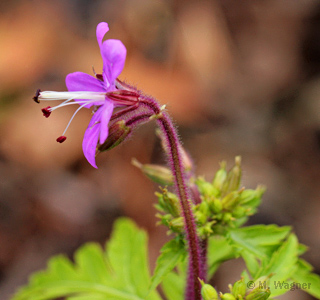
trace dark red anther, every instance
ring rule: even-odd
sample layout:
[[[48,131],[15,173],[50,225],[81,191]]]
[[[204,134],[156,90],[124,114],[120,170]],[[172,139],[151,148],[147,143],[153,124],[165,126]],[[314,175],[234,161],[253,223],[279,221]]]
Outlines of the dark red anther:
[[[101,81],[104,81],[103,78],[102,74],[95,74],[96,78]]]
[[[40,103],[40,101],[38,99],[39,96],[41,91],[40,89],[37,89],[35,96],[34,95],[33,99],[36,103]]]
[[[51,107],[49,106],[47,107],[42,109],[43,114],[47,119],[51,114]]]
[[[94,67],[92,65],[93,72],[98,80],[99,80],[103,82],[104,80],[102,74],[97,74],[95,71]]]
[[[63,143],[67,138],[65,136],[61,136],[57,138],[56,141],[60,143]]]

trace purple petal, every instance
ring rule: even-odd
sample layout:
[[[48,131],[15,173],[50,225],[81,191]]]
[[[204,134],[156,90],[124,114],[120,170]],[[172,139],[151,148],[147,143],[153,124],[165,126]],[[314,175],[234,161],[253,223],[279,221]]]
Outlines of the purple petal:
[[[98,24],[96,30],[96,34],[98,43],[101,48],[102,40],[104,36],[109,30],[108,24],[104,22],[102,22]]]
[[[102,106],[93,116],[85,132],[83,141],[82,146],[84,154],[84,155],[90,164],[95,168],[97,168],[95,160],[96,150],[97,145],[98,141],[101,124],[100,123],[101,116],[103,109],[102,111]]]
[[[101,124],[100,131],[100,140],[99,138],[100,144],[103,144],[106,140],[108,136],[108,124],[110,120],[111,116],[113,112],[114,106],[112,102],[106,100],[106,101],[102,108],[102,112],[100,120]]]
[[[119,76],[122,71],[124,67],[126,56],[126,48],[120,40],[109,39],[104,42],[101,47],[101,53],[103,61],[103,70],[108,80],[110,85],[113,86],[115,79]]]
[[[96,78],[85,73],[79,72],[75,72],[67,75],[66,80],[66,85],[69,91],[88,91],[105,92],[103,82],[97,79]]]

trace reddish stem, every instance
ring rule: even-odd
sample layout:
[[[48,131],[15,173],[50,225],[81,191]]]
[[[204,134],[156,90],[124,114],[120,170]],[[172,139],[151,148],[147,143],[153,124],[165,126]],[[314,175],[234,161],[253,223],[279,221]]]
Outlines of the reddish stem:
[[[195,222],[191,206],[191,194],[188,186],[186,183],[185,172],[182,163],[182,159],[180,151],[180,142],[175,128],[170,117],[169,116],[166,111],[162,110],[158,103],[154,100],[146,97],[140,97],[140,103],[152,110],[155,115],[156,120],[166,140],[167,151],[166,152],[168,156],[170,165],[174,176],[176,190],[179,197],[185,224],[186,238],[188,243],[189,259],[189,266],[185,300],[201,300],[201,290],[199,278],[203,279],[201,268],[203,264],[200,258],[200,251],[199,240],[197,235]]]

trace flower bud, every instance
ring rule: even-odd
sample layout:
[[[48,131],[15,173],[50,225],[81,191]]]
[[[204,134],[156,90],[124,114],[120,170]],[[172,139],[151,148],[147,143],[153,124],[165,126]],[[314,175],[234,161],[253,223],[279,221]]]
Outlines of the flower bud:
[[[212,198],[214,199],[210,199],[208,202],[210,210],[215,214],[220,213],[222,210],[222,204],[221,200],[217,198]]]
[[[161,220],[158,223],[157,221],[157,225],[163,225],[168,226],[169,223],[172,219],[172,215],[168,214],[163,215],[159,213],[155,213],[157,214],[155,216]],[[159,205],[157,204],[153,205],[159,210],[162,210],[160,209],[159,209]]]
[[[236,298],[238,297],[239,299],[239,294],[242,297],[244,297],[246,293],[246,285],[243,278],[242,277],[239,281],[235,282],[232,288],[232,293]]]
[[[252,288],[249,292],[250,293],[255,290],[262,289],[264,290],[268,288],[269,280],[274,274],[275,273],[272,273],[267,276],[262,276],[257,279],[252,286],[253,286],[253,290]]]
[[[201,290],[201,294],[203,298],[203,300],[218,300],[218,294],[216,290],[210,285],[208,284],[204,284],[206,285],[203,285]]]
[[[204,239],[208,238],[209,236],[213,234],[212,226],[217,222],[214,220],[210,222],[206,222],[203,226],[198,226],[197,231],[199,236]]]
[[[198,210],[197,209],[194,213],[194,218],[195,216],[196,223],[203,225],[205,224],[207,220],[207,216],[205,214]]]
[[[262,195],[263,195],[265,191],[265,187],[261,186],[259,186],[255,189],[257,190],[248,189],[244,190],[240,197],[240,204],[243,205],[252,207],[256,207],[260,204]]]
[[[159,205],[162,211],[164,211],[170,214],[174,217],[179,217],[180,215],[180,207],[178,197],[174,194],[167,191],[167,189],[162,189],[162,193],[156,193],[157,198],[158,196]]]
[[[200,203],[198,207],[199,211],[200,211],[205,215],[207,215],[205,216],[209,215],[209,206],[207,202],[204,201]]]
[[[183,232],[184,228],[184,218],[182,217],[178,217],[174,219],[169,222],[168,225],[171,230],[177,232]]]
[[[241,170],[241,157],[239,156],[238,155],[235,159],[235,166],[228,172],[227,177],[223,185],[221,192],[222,192],[222,196],[224,196],[230,192],[238,190],[240,185],[241,175],[242,171]]]
[[[235,191],[226,195],[222,200],[222,205],[223,209],[230,210],[234,208],[240,201],[240,196],[242,192],[243,191]]]
[[[222,219],[223,222],[228,224],[230,221],[234,221],[235,220],[231,213],[227,213],[229,212],[225,213],[224,212]]]
[[[220,163],[220,168],[216,173],[212,183],[213,187],[220,191],[221,191],[222,188],[227,176],[226,166],[226,162],[224,161]]]
[[[164,185],[173,185],[173,180],[174,182],[173,176],[171,170],[165,167],[160,165],[150,164],[142,164],[137,160],[134,157],[131,162],[134,166],[138,167],[143,173],[153,181],[159,184]]]
[[[116,122],[109,127],[109,134],[107,139],[103,144],[99,145],[98,144],[98,149],[100,152],[110,150],[115,147],[119,145],[121,143],[128,137],[131,132],[131,128],[125,125],[125,120],[121,120]]]
[[[214,287],[213,287],[210,285],[203,282],[205,281],[201,280],[200,279],[201,286],[202,284],[201,293],[203,300],[218,300],[218,294]]]
[[[200,194],[203,196],[207,196],[211,197],[214,196],[214,197],[218,196],[219,192],[212,184],[208,182],[203,178],[202,177],[198,177],[195,182],[199,189]]]
[[[235,207],[232,211],[232,216],[236,218],[239,218],[246,217],[248,212],[248,209],[245,208],[241,206],[239,206]]]
[[[255,289],[246,296],[246,300],[264,300],[268,299],[271,293],[269,288],[265,289]]]
[[[230,293],[226,293],[224,294],[220,294],[220,298],[223,300],[236,300],[236,298]]]

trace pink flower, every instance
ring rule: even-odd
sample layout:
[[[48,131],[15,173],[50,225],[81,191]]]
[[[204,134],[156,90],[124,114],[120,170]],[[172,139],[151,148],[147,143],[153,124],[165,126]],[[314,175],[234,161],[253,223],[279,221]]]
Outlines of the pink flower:
[[[96,78],[85,73],[79,72],[68,74],[66,78],[66,85],[69,92],[41,92],[39,89],[34,99],[37,103],[40,100],[66,100],[55,107],[47,107],[41,110],[47,118],[55,109],[76,103],[80,105],[72,117],[63,134],[56,141],[63,142],[66,138],[64,135],[72,120],[76,113],[82,108],[93,108],[94,113],[88,127],[85,132],[82,146],[85,157],[93,167],[97,168],[95,160],[96,150],[98,143],[103,144],[106,140],[108,136],[108,124],[113,113],[114,108],[118,106],[129,106],[133,104],[134,100],[125,101],[121,101],[121,94],[119,99],[112,97],[112,93],[118,91],[116,87],[116,80],[123,69],[126,57],[126,48],[120,40],[110,39],[102,42],[105,35],[109,30],[108,24],[104,22],[97,25],[96,34],[103,62],[103,70],[102,74],[96,74]],[[123,100],[129,97],[125,96]]]

